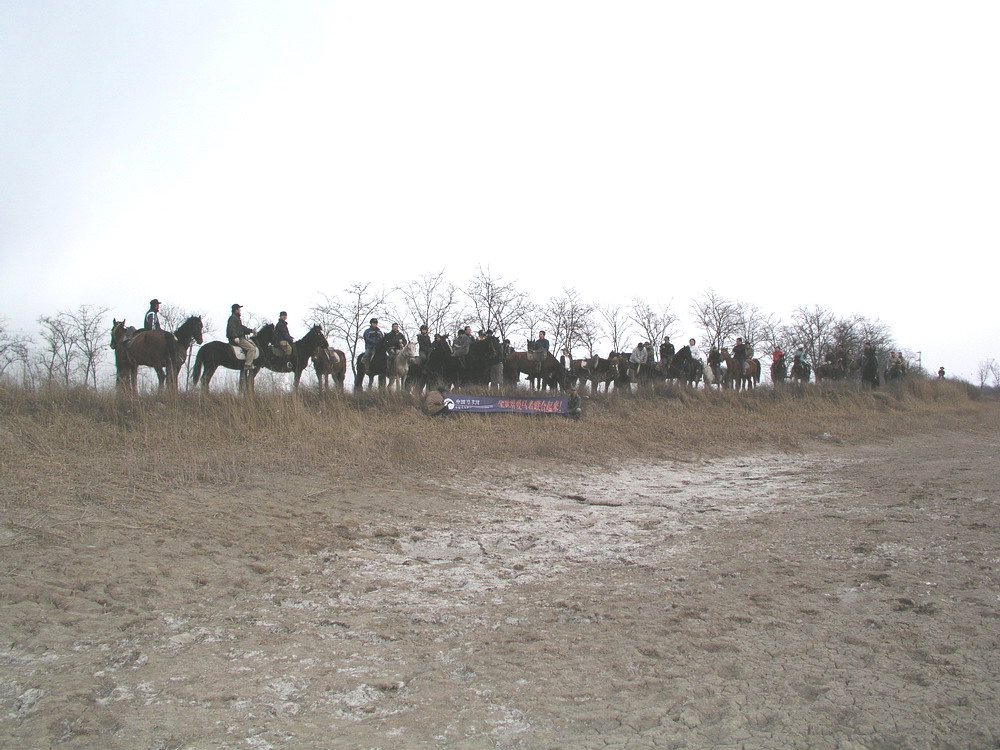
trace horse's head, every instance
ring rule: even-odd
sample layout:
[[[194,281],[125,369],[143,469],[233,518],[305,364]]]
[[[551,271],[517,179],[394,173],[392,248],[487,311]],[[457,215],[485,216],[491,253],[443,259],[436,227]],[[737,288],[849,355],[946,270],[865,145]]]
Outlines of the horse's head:
[[[124,318],[120,321],[113,319],[113,325],[111,331],[111,335],[110,348],[116,349],[117,345],[121,343],[129,336],[135,332],[135,327],[126,327]]]
[[[329,347],[328,341],[322,331],[321,325],[315,323],[304,338],[308,338],[314,342],[314,348],[317,347],[324,349],[328,349]]]
[[[192,337],[199,345],[203,344],[203,322],[201,316],[193,316],[188,319],[188,323],[191,325]]]
[[[268,323],[260,328],[253,338],[260,344],[269,345],[273,343],[274,323]]]

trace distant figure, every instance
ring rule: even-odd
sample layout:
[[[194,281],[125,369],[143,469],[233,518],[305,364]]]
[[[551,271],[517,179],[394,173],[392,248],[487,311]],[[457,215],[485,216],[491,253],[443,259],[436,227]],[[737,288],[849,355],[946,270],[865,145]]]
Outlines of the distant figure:
[[[446,403],[444,398],[445,388],[439,385],[435,390],[430,390],[424,400],[423,408],[425,413],[429,416],[433,417],[440,416],[450,416],[451,412]]]
[[[937,373],[938,375],[938,379],[942,379],[941,380],[945,379],[946,374],[944,366],[942,366],[938,369]]]
[[[430,337],[427,324],[420,325],[420,331],[417,337],[418,349],[418,353],[420,360],[421,366],[425,365],[429,356],[433,343]]]
[[[365,367],[367,371],[371,358],[372,353],[385,335],[379,328],[378,318],[371,318],[369,328],[364,331],[362,338],[365,346],[364,357]]]
[[[570,392],[567,409],[567,416],[575,420],[580,420],[582,415],[581,398],[576,387],[572,387]]]
[[[158,299],[155,298],[150,301],[150,307],[145,315],[143,329],[145,330],[160,331],[161,327],[158,312],[161,304]]]

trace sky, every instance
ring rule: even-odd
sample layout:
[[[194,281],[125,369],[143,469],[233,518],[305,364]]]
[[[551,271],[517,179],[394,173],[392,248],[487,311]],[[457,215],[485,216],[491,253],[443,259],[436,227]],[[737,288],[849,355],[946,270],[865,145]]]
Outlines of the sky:
[[[151,297],[210,316],[219,334],[233,302],[272,321],[282,308],[302,334],[310,308],[356,282],[396,285],[441,270],[462,286],[483,266],[544,302],[570,287],[597,304],[646,300],[679,315],[674,338],[694,335],[689,302],[709,288],[787,320],[796,307],[813,305],[883,321],[924,366],[973,380],[980,361],[1000,357],[1000,326],[994,304],[1000,242],[1000,5],[995,2],[608,2],[569,1],[439,2],[200,0],[142,3],[131,0],[5,0],[0,9],[0,316],[11,330],[36,333],[38,317],[89,304],[138,323]]]

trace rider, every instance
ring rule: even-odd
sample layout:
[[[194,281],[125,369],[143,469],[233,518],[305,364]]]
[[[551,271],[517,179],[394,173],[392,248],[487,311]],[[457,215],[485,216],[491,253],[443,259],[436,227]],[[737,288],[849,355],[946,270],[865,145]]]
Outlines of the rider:
[[[241,317],[242,305],[234,303],[231,307],[231,314],[227,322],[226,336],[230,344],[240,347],[246,354],[244,370],[252,370],[252,364],[258,353],[256,346],[245,337],[256,332],[252,329],[248,328],[243,324]]]
[[[466,364],[465,357],[468,355],[472,341],[471,326],[468,325],[463,328],[458,329],[452,346],[452,356],[458,359],[461,367],[464,369]]]
[[[386,349],[402,349],[407,345],[408,341],[406,336],[400,330],[398,323],[392,323],[390,332],[385,335]]]
[[[155,298],[149,302],[150,307],[145,315],[143,327],[144,330],[161,331],[161,327],[158,312],[160,308],[160,301]]]
[[[665,336],[659,348],[660,362],[669,363],[670,359],[675,355],[675,347],[670,341],[669,336]]]
[[[744,343],[742,337],[737,337],[736,342],[733,348],[732,353],[740,368],[741,375],[746,375],[748,366],[747,359],[747,347]]]
[[[630,380],[636,380],[640,372],[644,369],[648,356],[645,342],[640,341],[637,346],[633,349],[629,359],[629,376]]]
[[[530,348],[533,351],[540,351],[549,352],[550,348],[550,342],[546,337],[546,333],[543,329],[538,332],[538,338],[533,342]]]
[[[384,333],[378,328],[378,319],[374,317],[370,319],[370,324],[369,328],[365,330],[362,337],[365,345],[364,358],[366,368],[370,361],[372,353],[384,336]]]
[[[277,322],[274,329],[274,338],[275,344],[281,351],[285,357],[290,357],[292,353],[293,338],[290,334],[287,322],[287,311],[281,311]]]
[[[709,351],[707,362],[712,372],[714,383],[721,383],[722,377],[722,360],[721,353],[717,347],[712,346]]]
[[[428,358],[433,344],[429,334],[429,329],[426,323],[420,326],[419,333],[417,337],[418,353],[420,359],[421,365],[425,365]]]

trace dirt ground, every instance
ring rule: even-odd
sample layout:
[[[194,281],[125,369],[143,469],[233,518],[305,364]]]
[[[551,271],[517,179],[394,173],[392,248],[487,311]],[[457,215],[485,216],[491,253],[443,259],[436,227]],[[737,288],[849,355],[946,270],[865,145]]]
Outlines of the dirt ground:
[[[546,464],[484,465],[432,481],[401,477],[363,486],[325,476],[271,478],[249,488],[190,489],[148,498],[75,497],[9,504],[0,531],[0,746],[14,748],[493,748],[993,748],[1000,742],[998,619],[998,463],[1000,436],[995,425],[958,433],[917,435],[856,447],[822,434],[796,455],[766,453],[701,461],[623,466],[615,473]]]

